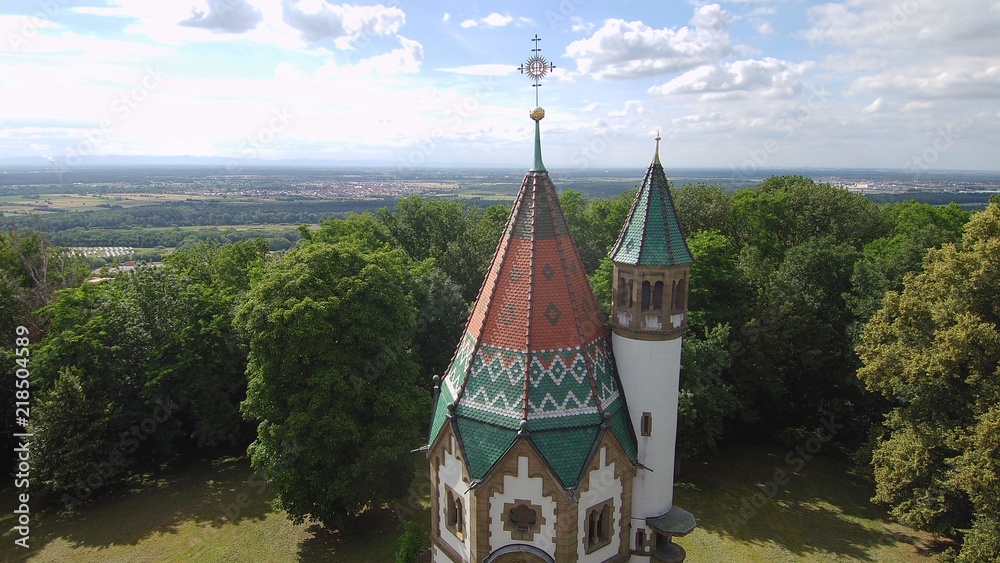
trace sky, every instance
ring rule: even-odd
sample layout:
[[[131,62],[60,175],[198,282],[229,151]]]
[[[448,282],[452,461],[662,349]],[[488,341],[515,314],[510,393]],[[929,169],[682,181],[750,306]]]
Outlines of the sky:
[[[807,167],[1000,170],[1000,0],[854,0],[814,2],[790,0],[666,1],[605,0],[425,1],[392,0],[378,4],[342,4],[324,0],[0,0],[0,157],[41,157],[79,166],[98,155],[213,156],[255,165],[278,159],[322,159],[334,162],[369,161],[404,168],[435,166],[531,167],[536,88],[517,68],[532,55],[537,33],[539,54],[556,66],[536,90],[547,117],[541,122],[544,159],[547,168],[646,168],[659,130],[662,160],[667,167],[715,167],[747,172],[758,169]]]

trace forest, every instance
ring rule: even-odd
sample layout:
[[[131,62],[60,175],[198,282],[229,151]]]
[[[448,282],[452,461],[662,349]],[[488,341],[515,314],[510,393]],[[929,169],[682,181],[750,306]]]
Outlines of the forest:
[[[404,496],[414,473],[410,451],[426,443],[433,377],[446,369],[510,212],[505,206],[481,207],[453,200],[410,196],[369,211],[319,219],[319,229],[301,228],[283,249],[262,239],[190,241],[156,266],[91,284],[87,264],[60,251],[58,242],[25,227],[0,234],[0,386],[15,390],[19,365],[31,366],[32,488],[65,507],[99,500],[103,491],[169,459],[229,447],[247,448],[252,466],[276,490],[276,503],[297,521],[315,520],[330,528],[350,529],[364,510]],[[1000,196],[983,211],[908,201],[883,203],[801,176],[777,176],[734,193],[706,183],[671,190],[695,262],[691,269],[689,326],[683,344],[678,453],[683,460],[703,458],[730,444],[799,445],[827,420],[838,425],[837,439],[820,454],[848,458],[873,484],[876,502],[902,524],[955,540],[957,561],[992,561],[1000,558],[1000,296]],[[629,212],[634,192],[598,199],[568,189],[559,197],[599,304],[610,306],[612,266],[607,256]],[[4,451],[12,452],[16,398],[5,390],[2,415]],[[28,358],[16,354],[24,336],[31,344]],[[4,456],[3,472],[14,473],[13,459]],[[177,206],[175,221],[184,222],[187,206]],[[154,222],[136,210],[135,221]]]

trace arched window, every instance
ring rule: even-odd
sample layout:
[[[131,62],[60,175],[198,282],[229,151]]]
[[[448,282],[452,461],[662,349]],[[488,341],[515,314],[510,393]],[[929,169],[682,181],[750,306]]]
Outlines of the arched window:
[[[649,281],[643,281],[642,284],[641,307],[643,311],[649,310],[651,302],[651,287]]]
[[[446,497],[446,528],[452,532],[458,538],[463,539],[464,535],[464,510],[462,497],[449,488]]]
[[[628,306],[630,309],[633,305],[634,285],[634,280],[629,280],[628,285]]]
[[[619,277],[618,283],[617,306],[624,306],[627,301],[628,287],[624,277]]]
[[[682,308],[684,298],[685,284],[685,280],[679,280],[674,287],[672,306],[674,310],[678,310]]]
[[[613,502],[611,498],[605,501],[588,509],[586,521],[586,547],[587,553],[591,553],[610,544],[612,536],[612,520]]]
[[[662,310],[663,289],[664,285],[662,281],[657,281],[654,285],[653,289],[652,298],[652,308],[655,310]]]
[[[600,513],[599,526],[599,534],[602,540],[605,541],[610,542],[611,538],[611,513],[612,507],[611,503],[605,503]]]

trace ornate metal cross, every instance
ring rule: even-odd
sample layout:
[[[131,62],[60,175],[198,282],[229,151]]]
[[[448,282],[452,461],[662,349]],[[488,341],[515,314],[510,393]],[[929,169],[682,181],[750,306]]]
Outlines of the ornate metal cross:
[[[540,54],[541,49],[537,44],[541,40],[536,33],[532,40],[535,46],[532,50],[533,54],[526,62],[521,65],[518,69],[522,74],[526,74],[533,81],[536,97],[536,106],[539,106],[538,97],[538,89],[541,85],[540,81],[550,72],[557,67]]]

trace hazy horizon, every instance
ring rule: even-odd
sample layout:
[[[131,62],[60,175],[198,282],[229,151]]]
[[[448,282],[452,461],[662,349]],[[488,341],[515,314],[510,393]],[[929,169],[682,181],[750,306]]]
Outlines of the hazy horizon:
[[[182,0],[166,3],[126,0],[53,1],[7,0],[0,15],[0,121],[0,158],[44,158],[76,167],[103,156],[184,155],[240,160],[242,167],[273,159],[345,159],[412,167],[491,166],[516,168],[530,164],[533,134],[528,112],[535,104],[536,88],[517,70],[531,55],[537,33],[539,53],[556,66],[537,91],[548,115],[541,123],[544,160],[550,168],[629,168],[649,160],[659,130],[664,165],[743,170],[829,168],[999,170],[995,147],[1000,143],[1000,56],[994,43],[1000,8],[989,0],[877,2],[873,0],[790,3],[782,0],[612,3],[571,0],[463,5],[450,2],[337,4],[324,0]]]

